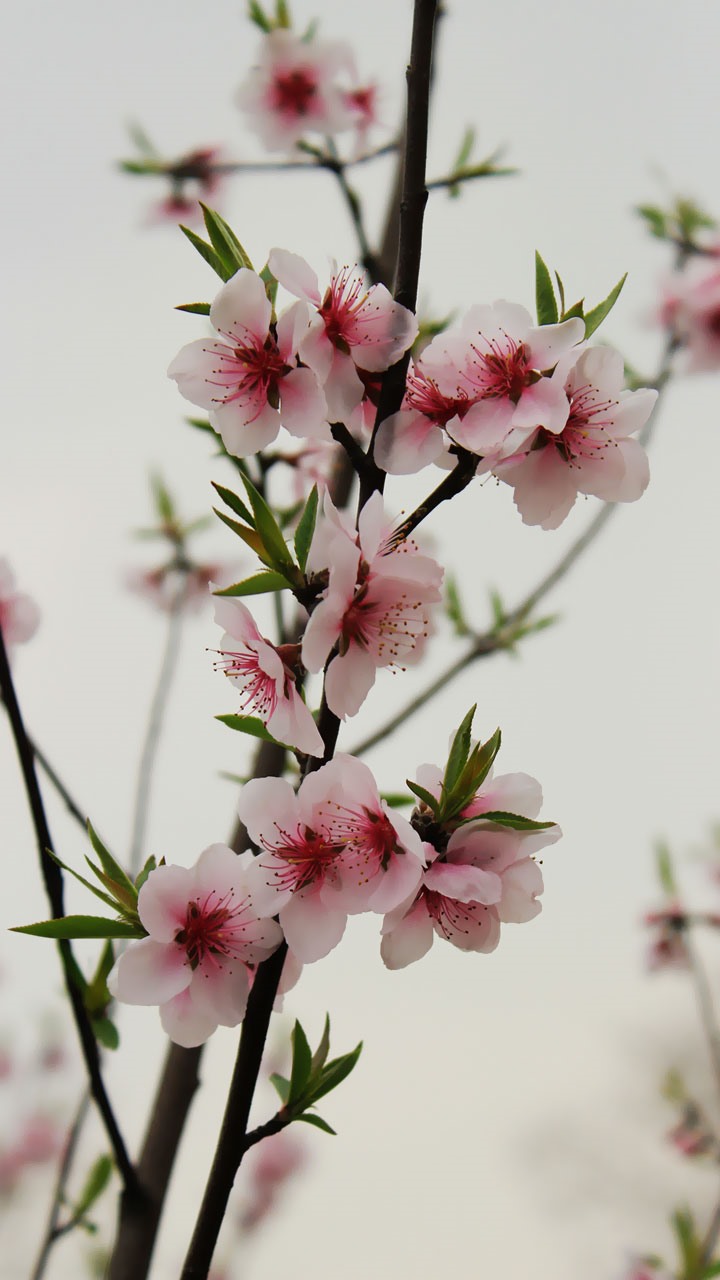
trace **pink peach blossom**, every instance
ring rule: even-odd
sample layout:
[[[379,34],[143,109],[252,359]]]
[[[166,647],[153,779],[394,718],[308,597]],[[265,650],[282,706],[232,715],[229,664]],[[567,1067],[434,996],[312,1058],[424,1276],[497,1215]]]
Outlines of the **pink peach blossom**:
[[[215,609],[215,621],[226,630],[219,647],[220,660],[216,665],[243,694],[241,708],[244,713],[259,716],[277,740],[314,756],[323,756],[324,744],[311,713],[299,693],[293,671],[287,662],[291,645],[280,650],[261,636],[250,612],[240,600],[229,598],[217,598]]]
[[[281,424],[293,435],[330,438],[325,398],[314,373],[308,368],[298,367],[296,357],[299,340],[307,326],[307,314],[300,302],[285,312],[271,328],[272,310],[263,282],[256,273],[242,267],[223,287],[211,305],[210,320],[220,340],[197,340],[183,347],[169,367],[168,375],[176,381],[182,396],[209,411],[210,420],[230,453],[240,457],[260,451],[276,438]]]
[[[417,335],[418,327],[415,315],[393,299],[386,287],[380,283],[367,288],[360,268],[345,267],[334,273],[327,288],[322,295],[316,274],[302,258],[285,250],[273,249],[269,256],[270,270],[289,292],[311,306],[315,312],[298,345],[299,356],[316,374],[324,389],[330,421],[348,422],[364,397],[365,387],[361,372],[379,373],[395,363],[411,345]]]
[[[688,263],[667,282],[660,318],[685,350],[687,372],[711,372],[720,368],[720,268],[715,253],[711,256],[701,256]]]
[[[251,1151],[244,1165],[250,1181],[250,1194],[241,1212],[240,1221],[241,1228],[246,1232],[256,1229],[274,1208],[281,1188],[307,1163],[307,1150],[299,1140],[285,1129],[265,1139]]]
[[[0,556],[0,626],[5,644],[8,650],[18,643],[22,643],[32,638],[36,631],[40,620],[40,610],[32,598],[24,593],[17,591],[15,576],[7,559]]]
[[[608,501],[634,502],[642,495],[650,478],[647,456],[639,441],[629,438],[645,424],[658,397],[655,390],[624,391],[624,366],[620,354],[606,347],[586,348],[574,363],[559,366],[569,410],[565,425],[558,431],[540,427],[514,456],[494,467],[495,475],[513,486],[515,503],[525,524],[538,524],[544,529],[556,529],[568,515],[579,492],[594,495]]]
[[[282,943],[282,931],[274,920],[261,918],[251,902],[247,879],[249,854],[240,858],[226,845],[214,844],[205,849],[192,869],[163,864],[151,872],[138,894],[138,915],[149,936],[128,945],[113,969],[108,984],[115,998],[131,1004],[159,1004],[162,1026],[173,1041],[188,1048],[203,1042],[221,1025],[236,1026],[244,1015],[249,985],[247,965],[261,963]]]
[[[250,780],[240,792],[239,813],[260,853],[247,872],[254,904],[260,911],[278,915],[289,946],[302,963],[322,958],[341,940],[348,915],[367,910],[385,912],[418,889],[422,867],[422,851],[419,837],[404,819],[390,810],[380,799],[372,774],[362,763],[342,754],[305,778],[296,794],[286,780],[269,778]]]
[[[325,696],[330,710],[342,718],[356,713],[373,684],[377,668],[403,666],[420,659],[430,629],[431,605],[439,602],[443,570],[433,559],[420,553],[412,539],[395,544],[380,494],[374,494],[360,513],[357,534],[325,495],[323,514],[318,520],[308,559],[309,572],[329,571],[328,590],[311,615],[302,643],[303,662],[310,672],[321,671],[337,643],[338,651],[326,671]]]
[[[388,969],[400,968],[422,957],[431,947],[435,933],[465,951],[491,952],[499,943],[501,923],[520,923],[530,920],[540,912],[541,906],[537,899],[543,890],[542,874],[532,855],[561,837],[557,826],[542,831],[522,833],[478,819],[465,823],[452,833],[443,852],[426,843],[424,847],[431,864],[423,874],[421,891],[386,916],[382,929],[381,955]]]
[[[311,39],[304,40],[285,29],[275,29],[264,37],[256,66],[251,71],[236,95],[236,103],[246,114],[250,125],[269,151],[292,150],[301,139],[312,133],[328,137],[353,126],[355,113],[346,100],[346,93],[338,82],[338,76],[344,72],[349,76],[353,69],[352,51],[348,45]]]

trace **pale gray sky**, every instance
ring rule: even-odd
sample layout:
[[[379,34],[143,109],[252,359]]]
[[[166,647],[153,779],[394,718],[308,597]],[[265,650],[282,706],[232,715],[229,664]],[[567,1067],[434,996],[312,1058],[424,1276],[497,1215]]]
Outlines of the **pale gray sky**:
[[[500,768],[536,774],[566,837],[545,856],[545,911],[531,926],[507,929],[494,956],[465,956],[439,945],[416,967],[389,975],[379,962],[376,920],[356,920],[339,950],[307,971],[287,1007],[317,1037],[329,1009],[338,1052],[366,1040],[360,1069],[324,1106],[338,1139],[307,1131],[312,1167],[237,1277],[272,1280],[294,1268],[319,1280],[433,1280],[448,1273],[516,1280],[613,1280],[627,1249],[663,1249],[668,1209],[714,1188],[661,1144],[670,1116],[655,1099],[657,1079],[676,1051],[700,1061],[700,1046],[685,980],[643,975],[640,914],[654,898],[650,842],[662,832],[680,849],[699,842],[717,804],[717,379],[678,381],[662,404],[647,496],[618,515],[603,540],[547,603],[563,622],[526,645],[519,662],[503,656],[476,668],[370,760],[385,788],[394,788],[424,760],[439,761],[447,735],[476,700],[478,730],[504,729]],[[147,469],[158,466],[190,514],[203,512],[221,470],[182,422],[185,407],[164,371],[179,345],[201,334],[202,321],[172,312],[175,303],[213,296],[215,279],[173,228],[146,226],[155,190],[117,174],[115,160],[129,151],[124,122],[136,118],[167,153],[218,141],[235,157],[260,155],[231,100],[257,45],[238,1],[130,0],[119,7],[73,1],[17,8],[3,57],[5,309],[4,464],[0,473],[0,547],[43,609],[43,628],[15,665],[27,721],[114,847],[126,844],[138,739],[159,659],[162,623],[120,586],[126,568],[150,553],[127,535],[147,519]],[[719,213],[717,11],[703,0],[495,5],[454,0],[442,27],[429,174],[445,171],[467,123],[476,123],[481,155],[504,143],[521,176],[475,186],[459,201],[430,198],[421,298],[436,314],[504,296],[532,307],[534,248],[561,272],[571,292],[596,301],[629,269],[627,289],[601,336],[652,373],[662,338],[649,325],[667,259],[645,236],[631,206],[682,190]],[[159,771],[151,850],[186,864],[231,828],[234,792],[218,770],[243,771],[241,747],[212,716],[232,707],[204,649],[216,641],[210,616],[189,623]],[[538,579],[595,510],[588,500],[555,535],[522,526],[505,486],[476,485],[434,523],[436,546],[463,582],[474,621],[487,622],[487,588],[499,585],[511,603]],[[258,262],[278,243],[321,264],[355,257],[352,233],[328,175],[235,179],[222,208]],[[298,24],[320,15],[324,35],[351,39],[361,68],[385,84],[388,125],[399,115],[411,12],[410,0],[364,0],[363,5],[296,0]],[[221,1031],[213,1043],[171,1202],[153,1278],[175,1277],[211,1153],[209,1138],[223,1097],[236,1035]],[[30,831],[6,734],[0,736],[7,885],[1,914],[8,925],[44,914]],[[134,1136],[140,1133],[149,1059],[163,1051],[155,1010],[123,1013],[124,1048],[111,1066],[111,1088]],[[11,1022],[44,1007],[57,980],[44,943],[6,935],[0,946]],[[37,1200],[4,1228],[0,1275],[24,1276],[45,1186],[36,1183]],[[341,740],[347,747],[424,682],[425,675],[380,676],[376,694]],[[372,226],[381,223],[388,167],[358,174]],[[83,839],[51,801],[52,826],[63,858],[81,862]],[[398,509],[426,490],[424,480],[388,485],[388,502]],[[439,673],[454,651],[444,629],[429,652],[428,672]],[[227,560],[236,555],[233,540],[218,527],[201,546]],[[50,1280],[78,1274],[72,1247],[58,1253]]]

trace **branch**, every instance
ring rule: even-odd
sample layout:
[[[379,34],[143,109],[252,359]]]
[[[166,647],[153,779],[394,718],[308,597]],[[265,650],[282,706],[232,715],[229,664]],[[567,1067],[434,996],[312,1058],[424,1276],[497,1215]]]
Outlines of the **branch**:
[[[460,449],[456,465],[424,501],[416,508],[414,512],[401,523],[392,535],[391,542],[394,547],[398,545],[438,506],[456,496],[466,488],[474,476],[479,461],[478,456]]]
[[[53,916],[57,918],[64,915],[64,896],[61,870],[52,857],[53,846],[35,770],[33,751],[26,732],[14,686],[3,636],[0,627],[0,688],[7,710],[19,759],[36,837],[43,881]],[[90,1090],[98,1108],[112,1148],[117,1166],[128,1194],[137,1192],[137,1180],[102,1080],[98,1047],[80,992],[74,980],[73,971],[77,966],[70,944],[65,938],[58,941],[66,989],[75,1022],[90,1083]]]
[[[157,682],[151,703],[137,774],[129,864],[129,874],[133,880],[141,869],[143,847],[149,806],[152,778],[165,711],[179,652],[184,607],[187,595],[188,577],[185,571],[170,606],[166,640]]]
[[[404,150],[404,161],[398,235],[398,252],[394,294],[395,300],[412,311],[416,310],[421,257],[424,214],[428,196],[426,185],[426,162],[434,29],[439,0],[415,0],[410,61],[407,70],[407,119]],[[367,471],[361,482],[359,505],[360,510],[374,491],[384,491],[385,473],[373,463],[374,445],[380,424],[400,408],[404,393],[410,356],[408,351],[403,359],[389,369],[383,378],[376,420],[367,456]]]
[[[90,1094],[84,1090],[69,1130],[58,1171],[43,1241],[33,1270],[31,1280],[42,1280],[52,1248],[56,1241],[71,1228],[71,1224],[59,1225],[60,1211],[65,1198],[65,1190],[81,1131],[86,1117]]]

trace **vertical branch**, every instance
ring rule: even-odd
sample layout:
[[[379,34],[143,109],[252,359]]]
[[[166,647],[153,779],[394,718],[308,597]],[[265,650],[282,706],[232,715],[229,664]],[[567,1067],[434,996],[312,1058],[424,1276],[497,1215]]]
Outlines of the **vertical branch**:
[[[53,916],[64,916],[64,893],[61,869],[52,857],[53,846],[35,770],[33,750],[27,735],[15,691],[3,636],[0,627],[0,690],[8,712],[34,826],[43,880]],[[73,976],[74,960],[69,942],[62,938],[58,943],[66,990],[74,1018],[89,1079],[90,1090],[98,1108],[112,1148],[117,1166],[128,1193],[136,1192],[136,1177],[102,1080],[99,1053],[88,1015]]]
[[[424,214],[428,196],[426,184],[426,163],[434,29],[439,0],[415,0],[410,62],[407,68],[407,109],[402,186],[398,225],[398,249],[394,294],[395,300],[414,312],[416,308],[420,268]],[[395,365],[389,369],[383,380],[375,426],[368,451],[366,471],[361,480],[359,503],[360,510],[374,491],[383,491],[385,474],[373,461],[374,442],[381,422],[400,408],[404,393],[410,356],[409,352]]]

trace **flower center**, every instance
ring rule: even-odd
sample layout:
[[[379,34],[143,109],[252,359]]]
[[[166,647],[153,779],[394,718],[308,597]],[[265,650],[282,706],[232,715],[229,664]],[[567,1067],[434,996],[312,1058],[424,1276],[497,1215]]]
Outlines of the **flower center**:
[[[577,389],[572,395],[570,412],[567,423],[561,433],[554,435],[541,428],[542,445],[553,445],[567,464],[571,466],[599,457],[606,449],[618,446],[609,431],[614,425],[613,412],[618,406],[617,400],[599,400],[596,388],[588,384]]]
[[[284,73],[276,75],[273,82],[272,91],[272,104],[275,109],[284,114],[299,117],[303,117],[307,115],[317,94],[317,86],[306,70],[298,69]]]
[[[214,957],[233,958],[239,957],[241,940],[237,935],[242,933],[244,926],[238,919],[247,904],[247,899],[239,904],[232,904],[233,891],[231,890],[220,898],[211,892],[204,901],[196,900],[188,902],[184,926],[175,936],[175,943],[184,949],[191,968],[195,969],[202,962]]]
[[[459,388],[457,397],[448,397],[440,391],[435,381],[420,371],[415,370],[408,376],[405,403],[425,416],[438,425],[444,426],[455,416],[463,417],[470,405],[470,400],[467,394]]]
[[[290,888],[295,892],[311,884],[322,884],[326,877],[333,872],[334,865],[343,849],[342,843],[336,842],[327,832],[315,832],[311,827],[298,825],[294,832],[278,829],[278,839],[273,843],[264,840],[265,847],[284,865],[270,869],[271,883],[278,889]]]
[[[244,697],[241,703],[241,707],[257,713],[264,721],[276,711],[278,699],[277,681],[260,668],[256,652],[249,650],[244,652],[218,651],[221,660],[214,664],[216,670],[221,670],[243,691]]]
[[[488,351],[482,351],[473,346],[477,360],[467,374],[468,380],[479,395],[484,398],[508,398],[516,404],[527,386],[539,377],[528,365],[528,356],[523,343],[518,343],[504,334],[504,342],[496,338],[487,340]]]
[[[447,940],[453,939],[458,933],[468,935],[472,926],[477,926],[488,912],[488,907],[476,902],[460,902],[428,889],[423,889],[428,914],[438,927]]]

